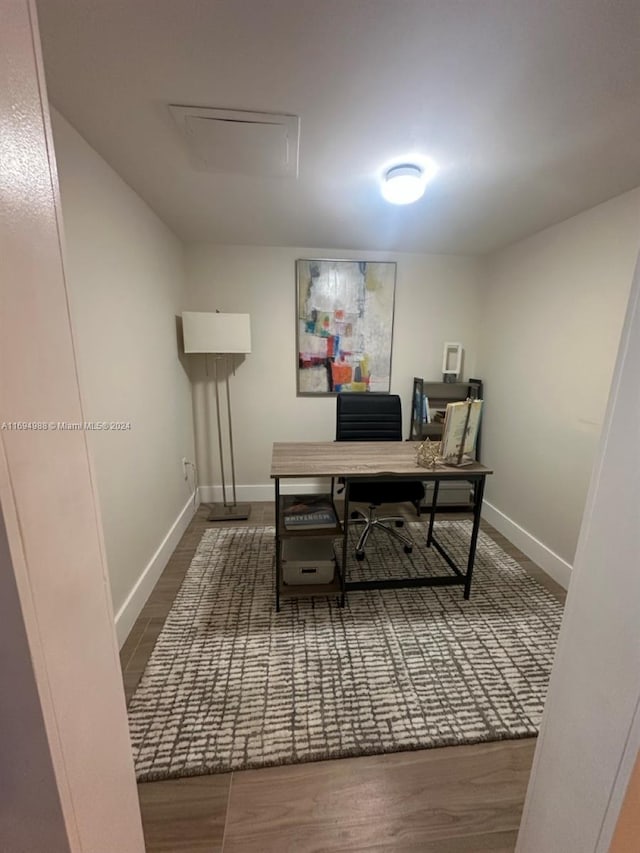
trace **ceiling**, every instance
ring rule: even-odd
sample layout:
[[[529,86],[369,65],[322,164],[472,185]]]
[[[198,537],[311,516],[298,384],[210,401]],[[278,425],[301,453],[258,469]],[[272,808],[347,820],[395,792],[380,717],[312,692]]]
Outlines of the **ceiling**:
[[[470,254],[491,252],[640,184],[640,4],[633,0],[223,0],[40,0],[38,9],[49,97],[55,106],[183,240],[221,243]],[[169,104],[294,115],[300,118],[299,174],[243,174],[195,169]],[[440,170],[419,203],[397,208],[382,200],[378,183],[382,166],[414,152],[435,159]]]

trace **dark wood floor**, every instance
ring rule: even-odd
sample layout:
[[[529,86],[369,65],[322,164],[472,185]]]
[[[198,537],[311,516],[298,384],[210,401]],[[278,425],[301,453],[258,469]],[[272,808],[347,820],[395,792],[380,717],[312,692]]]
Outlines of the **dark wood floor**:
[[[141,784],[138,788],[148,853],[319,853],[323,851],[376,851],[384,853],[506,853],[514,849],[535,743],[528,739],[313,763]],[[133,693],[205,528],[225,524],[206,522],[207,507],[201,507],[181,540],[120,652],[127,701]],[[564,600],[564,590],[487,523],[483,522],[483,530],[560,600]],[[239,524],[257,525],[274,523],[273,503],[253,503],[250,520]]]

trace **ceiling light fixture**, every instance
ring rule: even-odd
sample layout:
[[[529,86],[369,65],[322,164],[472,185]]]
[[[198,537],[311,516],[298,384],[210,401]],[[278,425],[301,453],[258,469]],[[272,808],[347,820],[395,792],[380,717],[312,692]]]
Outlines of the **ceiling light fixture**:
[[[391,203],[400,205],[413,203],[423,196],[427,183],[435,173],[435,167],[425,169],[413,164],[401,164],[391,168],[386,172],[382,185],[382,196]]]

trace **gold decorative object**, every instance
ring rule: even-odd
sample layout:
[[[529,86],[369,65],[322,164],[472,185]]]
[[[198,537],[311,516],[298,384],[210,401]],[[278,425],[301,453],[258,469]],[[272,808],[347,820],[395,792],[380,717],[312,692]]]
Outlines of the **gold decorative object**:
[[[435,469],[437,460],[439,459],[441,446],[439,442],[432,441],[428,438],[419,445],[416,454],[417,464],[422,467]]]

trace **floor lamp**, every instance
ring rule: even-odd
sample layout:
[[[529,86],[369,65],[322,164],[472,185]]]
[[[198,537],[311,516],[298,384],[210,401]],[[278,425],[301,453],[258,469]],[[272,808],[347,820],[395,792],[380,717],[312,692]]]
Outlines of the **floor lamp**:
[[[188,354],[201,353],[214,355],[214,379],[219,450],[222,486],[223,504],[212,504],[208,520],[212,521],[248,519],[250,513],[250,504],[238,504],[236,497],[236,486],[229,378],[233,363],[233,355],[251,353],[250,316],[246,314],[182,312],[184,352]],[[220,408],[218,373],[218,360],[225,361],[225,376],[228,422],[228,436],[230,456],[232,500],[227,501],[227,493]]]

